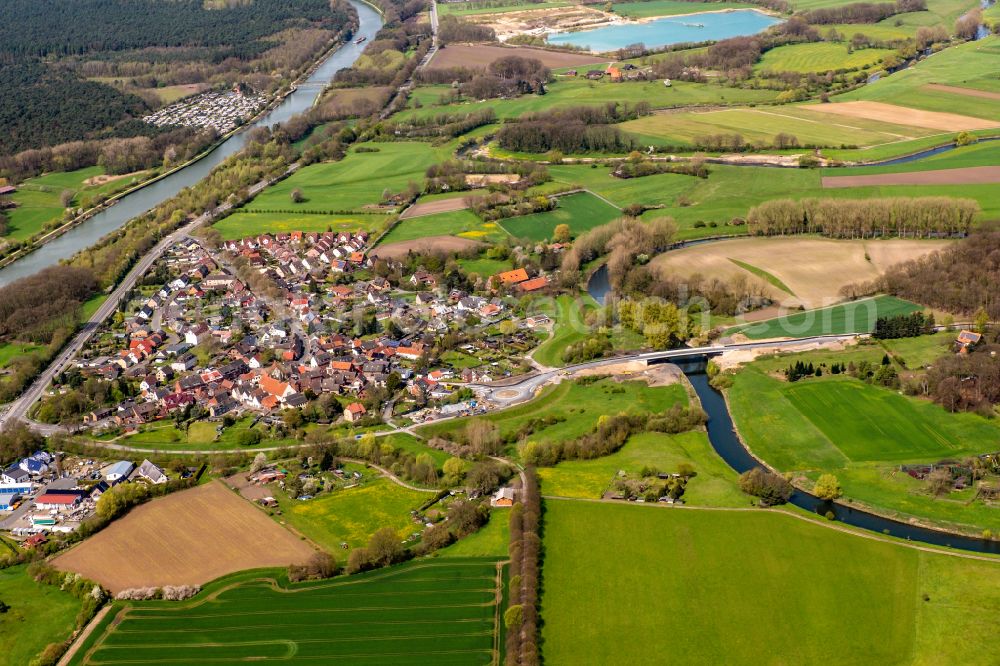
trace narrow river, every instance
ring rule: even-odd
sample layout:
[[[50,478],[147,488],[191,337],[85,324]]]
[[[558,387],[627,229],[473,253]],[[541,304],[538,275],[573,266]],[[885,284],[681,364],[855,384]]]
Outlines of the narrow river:
[[[277,106],[256,122],[230,137],[202,159],[168,176],[121,199],[114,205],[19,260],[0,270],[0,286],[30,275],[70,257],[131,220],[174,196],[183,189],[197,183],[224,160],[244,147],[248,128],[259,126],[270,126],[287,121],[292,117],[309,109],[324,88],[338,70],[352,65],[383,24],[381,17],[371,6],[353,0],[349,0],[359,16],[359,28],[355,37],[363,36],[367,38],[363,44],[355,44],[353,39],[328,56],[315,71]]]
[[[822,515],[832,511],[837,521],[859,528],[904,539],[969,551],[1000,554],[1000,541],[986,540],[979,538],[962,536],[912,525],[880,516],[836,502],[825,501],[803,491],[795,491],[790,499],[790,503],[805,510]],[[713,448],[728,465],[740,473],[761,465],[744,446],[736,431],[725,400],[721,393],[710,386],[707,375],[702,372],[689,372],[688,376],[709,418],[707,425],[708,435]]]

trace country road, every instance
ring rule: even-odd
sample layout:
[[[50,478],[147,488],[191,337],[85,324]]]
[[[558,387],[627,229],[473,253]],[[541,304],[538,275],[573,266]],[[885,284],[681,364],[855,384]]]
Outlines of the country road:
[[[792,348],[803,345],[853,340],[861,336],[854,334],[820,336],[765,342],[755,342],[639,353],[587,362],[559,368],[551,368],[537,374],[528,375],[498,387],[488,384],[467,384],[482,397],[492,401],[502,410],[533,399],[539,390],[547,384],[579,371],[635,361],[667,361],[707,355],[716,355],[729,351],[767,348],[772,349]],[[158,449],[150,447],[134,447],[124,444],[91,440],[87,445],[108,450],[132,453],[190,455],[207,455],[231,452],[272,452],[306,447],[312,444],[302,444],[229,450],[211,449]],[[415,424],[372,433],[376,437],[384,437],[402,433],[421,438],[415,431],[420,425]],[[66,432],[59,426],[49,426],[28,420],[29,427],[39,433]],[[429,423],[435,423],[464,417],[460,415],[438,418]]]

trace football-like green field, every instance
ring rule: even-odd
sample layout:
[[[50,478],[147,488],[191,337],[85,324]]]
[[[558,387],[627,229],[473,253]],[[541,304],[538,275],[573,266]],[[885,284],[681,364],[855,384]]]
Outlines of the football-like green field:
[[[974,535],[985,529],[1000,530],[1000,519],[994,506],[977,500],[974,486],[935,496],[924,483],[900,470],[899,464],[932,464],[943,460],[962,461],[973,455],[996,451],[1000,437],[1000,425],[974,413],[950,413],[928,400],[913,398],[851,378],[828,375],[831,363],[879,362],[884,352],[880,345],[835,352],[814,352],[760,359],[738,373],[728,395],[731,414],[743,440],[756,456],[780,471],[803,477],[805,486],[824,472],[836,474],[848,501],[862,503],[903,520],[916,517]],[[799,359],[816,365],[827,364],[826,375],[788,383],[773,375]]]
[[[830,307],[795,313],[731,329],[728,333],[741,333],[752,339],[764,339],[784,337],[804,337],[833,334],[866,333],[872,330],[878,318],[912,313],[922,310],[919,305],[890,296],[880,296],[873,298],[863,299]]]
[[[992,661],[989,627],[1000,610],[1000,563],[975,561],[912,549],[900,544],[862,538],[777,511],[688,510],[637,504],[550,500],[545,501],[541,649],[545,665],[664,663],[750,665],[796,663],[926,665]]]
[[[737,489],[737,474],[716,455],[704,432],[691,431],[673,435],[655,432],[648,432],[632,436],[621,450],[608,456],[589,460],[564,461],[553,467],[543,467],[537,469],[543,494],[549,496],[598,499],[608,489],[620,470],[636,476],[645,467],[652,467],[666,473],[676,472],[681,463],[691,464],[697,474],[688,481],[684,498],[687,504],[701,506],[746,506],[746,497]]]
[[[345,663],[364,664],[495,664],[495,636],[502,590],[501,571],[496,559],[442,558],[413,562],[368,573],[318,582],[288,584],[274,571],[249,571],[218,580],[189,602],[118,602],[70,662],[77,665],[120,664],[219,664],[274,661],[315,664]]]
[[[552,239],[556,225],[567,224],[572,234],[576,236],[593,228],[607,223],[621,216],[621,210],[587,191],[558,198],[558,207],[551,211],[510,218],[501,221],[502,226],[515,238],[523,238],[533,241]]]
[[[789,45],[770,50],[765,53],[755,68],[761,71],[769,70],[777,72],[790,71],[805,73],[814,72],[823,72],[840,69],[867,68],[879,63],[884,56],[893,52],[888,49],[866,49],[850,50],[846,44],[833,42],[818,42],[814,43]]]
[[[354,147],[342,161],[324,162],[303,167],[290,177],[265,190],[246,207],[255,211],[288,211],[330,214],[345,211],[359,212],[370,211],[369,207],[379,203],[385,190],[395,193],[404,190],[410,182],[422,185],[427,167],[448,158],[451,151],[446,147],[436,148],[427,143],[407,142],[369,143]],[[305,199],[300,203],[292,203],[291,191],[299,189]],[[357,147],[374,149],[378,152],[358,152]]]

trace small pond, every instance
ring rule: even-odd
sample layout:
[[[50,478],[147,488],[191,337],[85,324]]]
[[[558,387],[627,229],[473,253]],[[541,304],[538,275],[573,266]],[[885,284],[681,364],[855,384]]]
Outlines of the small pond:
[[[593,51],[610,51],[634,44],[641,43],[648,47],[657,47],[681,43],[711,41],[757,34],[782,20],[752,9],[698,13],[665,17],[647,21],[618,24],[582,31],[551,34],[548,38],[549,44],[586,47]]]

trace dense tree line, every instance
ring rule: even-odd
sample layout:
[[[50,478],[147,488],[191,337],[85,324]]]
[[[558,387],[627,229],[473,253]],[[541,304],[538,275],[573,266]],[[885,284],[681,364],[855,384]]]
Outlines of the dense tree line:
[[[476,128],[497,122],[495,111],[491,107],[467,113],[442,113],[431,115],[415,117],[400,121],[384,123],[378,126],[378,135],[383,137],[406,138],[413,138],[438,137],[453,138],[463,135]]]
[[[697,159],[681,162],[656,162],[641,159],[625,161],[619,164],[612,173],[614,177],[625,179],[637,178],[651,175],[669,173],[687,175],[700,178],[707,178],[709,173],[704,160]]]
[[[543,153],[555,150],[568,154],[592,152],[615,153],[628,152],[639,147],[638,142],[631,136],[617,128],[609,125],[587,125],[583,123],[565,123],[554,120],[550,121],[533,121],[505,123],[497,134],[498,144],[504,149],[518,152]]]
[[[995,406],[1000,404],[1000,354],[993,356],[1000,348],[995,345],[986,345],[971,353],[944,356],[936,360],[927,375],[925,390],[937,402],[950,411],[976,411],[988,417],[995,416]]]
[[[92,272],[85,269],[65,266],[54,266],[45,269],[34,275],[20,279],[0,289],[0,340],[16,339],[38,343],[49,343],[59,329],[75,327],[79,306],[97,292],[97,282]]]
[[[662,432],[675,434],[703,426],[707,417],[698,406],[673,405],[669,410],[657,415],[648,414],[638,415],[623,414],[602,416],[593,430],[575,439],[560,441],[537,442],[530,440],[524,441],[519,448],[520,457],[525,464],[533,466],[552,466],[564,460],[586,460],[607,456],[619,450],[632,435],[644,432]]]
[[[22,423],[17,423],[9,426],[4,430],[0,432],[0,466],[6,467],[10,463],[36,452],[44,446],[45,440],[39,435]]]
[[[539,621],[538,602],[540,580],[541,552],[540,522],[541,518],[541,500],[536,472],[533,467],[528,467],[521,476],[524,480],[520,501],[511,509],[509,549],[510,561],[508,590],[509,594],[508,608],[504,616],[506,635],[505,662],[507,666],[534,666],[540,663],[538,644]]]
[[[921,311],[906,315],[897,315],[889,317],[881,317],[877,318],[872,335],[875,339],[891,339],[911,337],[916,337],[933,332],[935,325],[935,319],[933,314],[924,315]]]
[[[502,126],[498,136],[499,144],[509,150],[538,153],[552,151],[571,153],[595,151],[600,152],[627,152],[639,146],[634,138],[610,125],[649,115],[652,111],[649,102],[642,101],[635,104],[611,102],[603,105],[570,107],[523,115],[520,119],[509,121]]]
[[[465,159],[459,160],[449,160],[432,166],[427,169],[424,191],[428,193],[439,193],[445,191],[460,191],[472,189],[465,176],[472,174],[487,175],[494,174],[508,174],[520,176],[517,182],[493,184],[489,189],[499,192],[512,192],[516,190],[523,190],[542,183],[550,181],[551,177],[545,165],[530,161],[511,161],[479,158],[474,160]],[[504,199],[501,195],[491,203],[484,202],[484,209],[514,203],[512,199]]]
[[[656,218],[646,222],[626,217],[592,229],[578,237],[570,250],[566,252],[562,264],[562,270],[575,284],[578,280],[578,274],[580,266],[607,254],[608,258],[606,263],[611,284],[617,288],[621,286],[627,274],[633,267],[643,264],[653,255],[670,247],[676,234],[676,227],[671,218]]]
[[[787,502],[790,498],[794,489],[789,481],[779,474],[767,470],[761,467],[755,467],[740,475],[740,488],[746,493],[760,498],[761,504],[767,506],[779,505]]]
[[[991,230],[973,233],[969,237],[938,251],[893,267],[872,283],[850,287],[848,293],[859,295],[878,292],[888,293],[938,309],[970,317],[983,309],[991,320],[1000,320],[1000,298],[996,289],[1000,281],[1000,231]]]
[[[259,181],[281,175],[294,159],[294,152],[289,144],[289,137],[280,130],[273,135],[267,128],[257,128],[249,134],[246,148],[241,152],[228,158],[201,181],[104,238],[97,244],[77,254],[70,262],[73,266],[89,269],[103,287],[117,283],[138,259],[151,249],[157,240],[187,222],[189,214],[211,210],[225,200],[241,201],[247,198],[247,188]]]
[[[491,27],[463,20],[453,15],[447,15],[440,18],[439,25],[439,41],[445,44],[461,42],[493,42],[497,40],[495,32]]]
[[[799,15],[812,25],[833,24],[874,24],[897,14],[926,10],[926,0],[899,0],[895,2],[884,2],[880,3],[860,2],[833,7],[819,8],[804,12]]]
[[[836,238],[908,237],[953,236],[968,233],[980,208],[976,200],[945,197],[889,197],[865,199],[810,198],[798,201],[789,199],[772,200],[751,208],[747,217],[748,230],[754,235],[769,235],[807,233],[817,233]]]
[[[538,59],[512,55],[500,58],[490,63],[484,73],[475,75],[469,80],[461,84],[460,89],[462,94],[473,99],[482,99],[512,97],[528,93],[545,94],[545,85],[551,78],[551,71]]]

